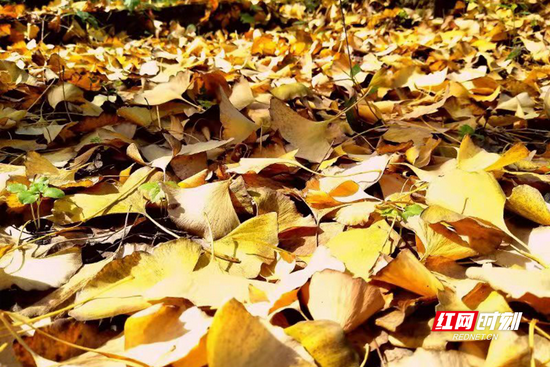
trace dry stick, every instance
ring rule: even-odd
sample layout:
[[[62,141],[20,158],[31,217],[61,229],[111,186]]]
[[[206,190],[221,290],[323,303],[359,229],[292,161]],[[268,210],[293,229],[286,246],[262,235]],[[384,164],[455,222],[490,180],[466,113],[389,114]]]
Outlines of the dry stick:
[[[73,348],[95,353],[102,355],[108,359],[118,361],[122,361],[127,364],[131,366],[138,367],[151,367],[151,366],[138,360],[113,353],[106,352],[95,349],[82,346],[64,340],[56,337],[50,334],[45,332],[31,324],[18,315],[10,313],[10,316],[18,320],[28,326],[34,330],[38,333],[58,342],[69,346]],[[18,340],[23,339],[18,336]],[[1,321],[5,323],[5,319]]]
[[[529,323],[529,328],[528,339],[529,343],[530,359],[530,363],[531,367],[536,367],[534,349],[534,336],[535,328],[537,321],[536,319],[532,319]]]

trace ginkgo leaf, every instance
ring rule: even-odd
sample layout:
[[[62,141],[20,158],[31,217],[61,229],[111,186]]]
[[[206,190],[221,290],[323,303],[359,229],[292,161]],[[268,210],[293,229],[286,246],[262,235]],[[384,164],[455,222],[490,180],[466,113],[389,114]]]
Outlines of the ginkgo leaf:
[[[216,259],[221,267],[230,274],[235,275],[239,275],[248,278],[254,278],[258,276],[262,264],[271,264],[275,259],[275,253],[274,249],[278,246],[278,235],[277,213],[271,212],[250,219],[244,222],[224,237],[214,242],[213,248],[217,254],[221,254],[236,258],[241,262],[237,263],[230,262],[222,259]]]
[[[509,209],[522,216],[539,224],[546,225],[550,225],[550,210],[542,194],[534,187],[527,185],[520,185],[513,188],[511,194],[508,198],[506,205]]]
[[[532,295],[538,298],[550,298],[550,269],[536,270],[513,269],[484,266],[480,268],[474,267],[467,269],[466,274],[469,278],[487,282],[495,289],[504,292],[516,300],[528,294]]]
[[[101,271],[107,264],[113,260],[113,256],[95,263],[83,265],[69,280],[47,296],[28,307],[20,311],[21,314],[28,317],[33,317],[39,315],[46,314],[59,306],[75,295],[75,293],[81,289]]]
[[[364,225],[368,223],[370,219],[370,215],[376,210],[376,206],[381,203],[374,201],[364,201],[362,202],[352,203],[336,211],[335,220],[339,223],[350,226]]]
[[[513,164],[529,156],[529,150],[522,144],[516,144],[502,155],[494,153],[490,153],[481,148],[476,146],[471,139],[470,135],[466,135],[461,143],[458,155],[457,164],[459,168],[465,171],[472,172],[484,170],[486,171],[497,170],[501,169],[508,165]]]
[[[54,87],[49,91],[48,96],[48,101],[52,108],[56,108],[59,103],[64,101],[69,102],[84,101],[84,91],[72,84],[68,83],[64,83]]]
[[[270,325],[251,315],[242,304],[235,300],[231,300],[216,312],[208,336],[207,343],[208,363],[209,367],[224,367],[228,366],[237,367],[310,367],[316,366],[311,358],[295,340],[286,335],[282,329]]]
[[[532,360],[535,366],[539,365],[544,366],[550,359],[550,343],[547,339],[536,334],[532,338],[530,342],[530,337],[519,332],[509,331],[511,332],[500,333],[498,338],[494,338],[491,342],[488,350],[485,362],[485,366],[491,366],[500,367],[528,365],[527,361]]]
[[[355,276],[363,278],[365,281],[369,281],[372,268],[381,254],[390,254],[398,243],[399,237],[397,233],[389,226],[385,220],[380,220],[366,229],[352,229],[342,233],[332,238],[326,245],[330,250],[331,254],[343,262],[348,270]]]
[[[366,321],[375,313],[384,307],[385,302],[380,289],[367,283],[362,278],[354,278],[348,274],[332,270],[324,270],[313,275],[307,291],[306,301],[308,309],[315,320],[331,320],[336,322],[342,327],[345,332],[350,332]],[[327,298],[327,292],[331,294],[331,297]]]
[[[182,94],[186,92],[190,85],[190,81],[192,73],[187,70],[178,73],[178,74],[170,78],[168,82],[158,84],[151,89],[138,94],[133,99],[133,104],[155,106],[177,99],[183,100]]]
[[[501,230],[474,218],[470,218],[436,205],[432,205],[422,212],[421,219],[430,225],[433,230],[436,231],[438,236],[441,235],[461,246],[470,248],[480,254],[491,254],[497,249],[504,239],[505,235]],[[441,250],[445,251],[448,255],[454,256],[458,254],[465,254],[466,248],[448,247],[448,242],[439,237],[434,237],[438,240],[437,251],[441,254]],[[428,242],[428,237],[422,239],[422,231],[418,232],[413,228],[421,240]],[[426,245],[423,250],[427,252],[430,245]],[[426,233],[425,236],[432,236]],[[447,226],[451,225],[452,229]]]
[[[228,172],[233,173],[245,174],[250,172],[259,173],[263,170],[270,166],[276,165],[280,165],[286,167],[303,167],[295,158],[298,151],[297,150],[286,153],[282,156],[278,158],[244,158],[240,160],[238,164],[228,165]]]
[[[180,274],[171,277],[167,277],[143,294],[148,301],[154,302],[168,297],[175,298],[184,298],[190,301],[195,305],[199,307],[209,307],[216,308],[220,307],[231,299],[235,299],[241,302],[248,302],[250,299],[250,286],[255,285],[261,287],[270,285],[263,283],[249,280],[240,276],[233,276],[222,270],[215,261],[205,267],[195,271],[182,278]]]
[[[321,122],[317,122],[306,119],[290,109],[286,104],[277,98],[271,98],[270,113],[274,129],[279,130],[284,139],[298,149],[297,157],[306,159],[312,162],[320,163],[330,153],[331,145],[327,139],[327,131],[329,123],[327,121]]]
[[[346,166],[329,168],[322,173],[326,174],[330,174],[331,177],[321,177],[319,180],[319,189],[328,194],[339,202],[351,202],[372,197],[363,191],[379,181],[390,159],[390,155],[373,155],[367,157],[361,162]],[[332,177],[333,176],[342,176],[340,177]]]
[[[148,167],[142,167],[133,173],[123,185],[119,188],[111,186],[105,187],[104,191],[98,191],[92,194],[79,193],[72,195],[68,195],[55,201],[53,211],[53,221],[58,224],[67,224],[84,221],[102,215],[122,213],[145,213],[146,200],[138,189],[141,185],[149,180],[155,180],[153,176],[153,170]]]
[[[238,82],[234,84],[231,94],[229,98],[230,103],[238,110],[241,110],[251,104],[255,100],[254,95],[250,86],[250,84],[245,77],[241,77]]]
[[[319,320],[317,321],[303,321],[285,329],[285,333],[299,341],[312,356],[320,367],[360,367],[360,360],[359,356],[345,336],[344,331],[338,323],[327,320]]]
[[[473,172],[468,172],[457,168],[457,169],[447,172],[444,175],[433,180],[428,187],[426,194],[426,200],[429,205],[437,205],[465,216],[477,218],[485,221],[504,231],[507,231],[503,216],[506,197],[499,184],[491,173],[481,171]]]
[[[299,213],[293,201],[288,197],[278,191],[267,188],[255,188],[251,191],[251,195],[258,209],[258,214],[264,214],[272,212],[277,213],[278,231],[282,232],[288,229],[299,227],[311,227],[316,225],[313,219],[310,215],[304,217]]]
[[[233,106],[223,90],[220,90],[219,95],[221,100],[220,105],[220,120],[223,126],[223,139],[233,139],[232,143],[236,144],[240,143],[249,137],[253,132],[257,130],[259,126],[245,116]]]
[[[0,291],[15,285],[24,290],[45,290],[51,288],[58,288],[70,279],[78,270],[82,266],[81,254],[79,248],[74,248],[49,255],[41,257],[34,257],[39,248],[35,245],[29,245],[9,252],[0,258]]]
[[[277,98],[284,101],[300,97],[305,97],[312,94],[311,90],[301,83],[293,83],[289,84],[285,84],[278,87],[272,89],[270,92]]]
[[[199,367],[206,364],[206,352],[205,343],[207,331],[213,319],[196,307],[187,308],[183,306],[159,303],[134,314],[127,319],[124,326],[125,356],[152,366],[164,366],[172,364],[176,366],[194,366]]]
[[[138,311],[146,308],[152,305],[143,297],[144,293],[160,281],[164,279],[175,275],[182,277],[189,275],[193,270],[199,258],[201,250],[200,245],[185,239],[179,239],[162,244],[156,247],[152,254],[141,252],[136,252],[121,259],[115,260],[108,264],[77,294],[76,303],[83,303],[71,311],[70,315],[78,320],[93,320]]]
[[[48,177],[48,183],[53,186],[62,187],[76,182],[75,179],[76,170],[72,170],[60,169],[56,167],[48,160],[36,152],[28,152],[25,162],[26,173],[29,178]]]
[[[443,289],[441,282],[416,258],[410,250],[406,249],[400,252],[395,259],[391,260],[385,267],[378,271],[373,278],[377,280],[396,285],[415,293],[428,297],[433,297],[437,296],[438,291]],[[414,274],[413,279],[408,275]]]
[[[239,225],[239,221],[231,200],[229,192],[230,181],[220,181],[218,182],[210,183],[194,188],[183,189],[164,185],[164,189],[168,202],[168,212],[170,217],[176,224],[180,228],[203,237],[215,239],[221,238]]]
[[[6,184],[11,177],[14,176],[26,176],[26,171],[24,166],[20,166],[5,164],[0,164],[0,192],[4,190],[6,188]]]
[[[468,243],[462,240],[462,238],[442,225],[428,223],[419,216],[413,216],[407,220],[407,224],[415,233],[421,243],[417,243],[419,251],[422,255],[422,260],[430,256],[438,256],[450,259],[457,260],[468,257],[478,255],[477,251],[470,247]]]
[[[304,269],[291,273],[280,281],[273,289],[269,291],[267,295],[270,301],[274,303],[286,294],[290,293],[301,287],[316,273],[328,269],[344,272],[346,268],[342,262],[331,255],[329,249],[324,246],[317,247],[308,264]]]

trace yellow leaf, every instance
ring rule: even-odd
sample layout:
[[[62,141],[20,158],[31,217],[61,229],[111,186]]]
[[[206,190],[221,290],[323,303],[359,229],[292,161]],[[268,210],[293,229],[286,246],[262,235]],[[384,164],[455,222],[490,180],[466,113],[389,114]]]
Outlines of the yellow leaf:
[[[513,188],[511,195],[508,197],[507,206],[511,210],[518,214],[539,224],[546,225],[550,225],[550,210],[541,193],[534,187],[527,185],[520,185]]]
[[[258,126],[252,121],[245,116],[231,104],[224,91],[220,88],[219,95],[221,101],[219,105],[220,109],[220,120],[223,126],[223,139],[233,139],[232,143],[236,144],[240,143],[249,137],[252,133],[258,129]]]
[[[163,186],[168,202],[168,212],[170,217],[176,224],[180,228],[197,235],[207,238],[217,239],[224,236],[239,225],[239,220],[233,206],[229,192],[230,181],[220,181],[203,185],[193,188],[176,188],[165,185]]]
[[[285,84],[278,87],[272,89],[271,92],[275,97],[281,100],[285,101],[300,97],[304,97],[310,95],[311,91],[306,86],[301,83],[293,83],[289,84]]]
[[[342,208],[337,210],[335,217],[335,220],[339,223],[350,226],[354,226],[363,225],[367,224],[370,219],[370,215],[376,210],[376,206],[381,203],[374,201],[365,201],[363,202],[353,203]]]
[[[441,282],[423,265],[419,261],[410,250],[406,249],[400,252],[395,259],[391,261],[374,276],[373,279],[392,284],[408,290],[414,293],[429,297],[433,297],[437,296],[438,291],[443,289]],[[414,274],[413,278],[410,274]]]
[[[145,292],[154,286],[157,282],[172,276],[184,277],[189,275],[193,270],[199,258],[201,250],[200,245],[183,238],[162,244],[156,247],[152,254],[141,252],[136,252],[119,260],[114,260],[102,269],[94,279],[89,282],[83,290],[79,292],[76,298],[76,303],[84,303],[71,311],[70,315],[78,320],[94,320],[137,311],[147,308],[152,305],[143,296]]]
[[[41,252],[39,247],[35,245],[26,245],[23,247],[9,252],[0,258],[0,291],[15,285],[24,290],[45,290],[51,288],[58,288],[70,279],[78,270],[82,264],[80,248],[73,248],[46,256],[38,257],[36,252]]]
[[[28,152],[25,162],[26,173],[28,178],[35,178],[43,176],[48,178],[48,183],[53,186],[61,187],[75,183],[75,177],[76,169],[70,170],[60,169],[56,167],[48,160],[36,152]]]
[[[485,170],[486,171],[499,170],[507,166],[515,163],[528,157],[529,153],[528,149],[522,144],[516,144],[501,156],[501,155],[494,153],[490,153],[481,148],[477,147],[473,142],[469,134],[465,136],[461,143],[458,155],[458,168],[470,172]]]
[[[281,329],[270,325],[251,315],[242,304],[235,300],[231,300],[216,312],[208,336],[207,342],[208,366],[213,367],[314,367],[314,363],[305,359],[309,357],[294,340],[284,334]]]
[[[143,295],[149,301],[154,302],[166,298],[184,298],[190,301],[198,307],[209,307],[216,308],[220,307],[228,301],[234,298],[241,302],[249,302],[250,288],[253,284],[262,287],[269,287],[269,284],[262,282],[249,280],[240,276],[234,276],[229,274],[221,269],[215,261],[208,265],[183,277],[177,274],[171,277],[167,277],[158,283]]]
[[[331,254],[343,262],[348,270],[355,276],[363,278],[365,281],[369,281],[372,268],[381,254],[390,254],[398,243],[399,237],[397,233],[389,226],[385,220],[380,220],[366,229],[352,229],[337,235],[330,240],[326,245],[330,250]]]
[[[177,99],[183,100],[182,95],[189,88],[192,72],[187,70],[181,72],[170,78],[169,82],[158,84],[151,89],[138,94],[133,98],[133,103],[140,105],[155,106]]]
[[[214,242],[214,249],[217,254],[223,254],[228,256],[237,258],[241,263],[230,262],[222,259],[216,260],[224,270],[233,275],[239,275],[248,278],[254,278],[258,276],[262,263],[269,264],[275,260],[275,253],[274,249],[278,244],[277,214],[273,212],[250,218],[224,237]]]
[[[321,272],[316,273],[312,276],[306,298],[307,306],[314,320],[331,320],[336,322],[342,327],[345,332],[350,332],[369,319],[375,313],[382,309],[385,303],[380,289],[367,283],[362,278],[354,278],[348,274],[328,269]]]
[[[285,333],[298,340],[313,357],[320,367],[359,367],[361,361],[359,356],[345,336],[344,331],[336,322],[325,320],[320,320],[316,321],[303,321],[285,329]]]
[[[367,157],[361,162],[348,165],[343,165],[339,167],[331,167],[325,170],[322,174],[330,174],[330,177],[321,177],[319,180],[319,189],[328,194],[336,200],[340,202],[351,202],[372,197],[363,191],[378,182],[382,176],[391,156],[389,155],[378,155],[374,154]]]
[[[407,219],[407,224],[415,233],[421,242],[423,248],[420,252],[423,260],[431,256],[437,256],[457,260],[473,256],[478,255],[478,252],[471,248],[468,243],[464,241],[455,233],[451,231],[444,226],[439,224],[430,224],[425,221],[419,216],[415,216]]]
[[[438,205],[444,208],[461,214],[464,216],[477,218],[485,221],[504,231],[508,231],[503,219],[506,197],[497,181],[491,173],[481,171],[475,172],[469,172],[459,169],[454,169],[435,179],[430,184],[426,193],[426,202],[430,205]]]
[[[176,363],[191,367],[200,367],[206,364],[206,348],[202,340],[206,338],[206,334],[211,323],[211,318],[196,307],[188,308],[176,305],[157,304],[130,316],[126,321],[124,327],[125,351],[124,355],[152,366],[164,366]]]
[[[81,89],[74,85],[69,83],[64,83],[54,87],[49,91],[48,96],[48,101],[52,108],[56,108],[59,103],[64,101],[69,102],[84,101],[84,93]]]
[[[53,222],[59,224],[68,224],[78,222],[85,221],[98,216],[121,213],[145,213],[146,200],[138,189],[144,183],[149,179],[153,179],[152,175],[153,170],[148,167],[143,167],[134,172],[125,182],[120,188],[112,187],[105,187],[105,191],[92,194],[80,194],[69,195],[55,201],[53,211]]]
[[[278,231],[280,233],[288,229],[299,227],[316,227],[315,222],[311,216],[303,217],[298,211],[293,201],[281,192],[267,188],[259,187],[250,191],[252,197],[257,207],[258,214],[264,214],[272,212],[277,212]]]
[[[327,134],[328,122],[317,122],[306,119],[290,109],[285,103],[276,98],[271,98],[270,113],[272,120],[273,127],[279,131],[285,140],[286,140],[298,149],[297,157],[306,159],[312,162],[320,163],[330,153],[331,145],[327,140]]]

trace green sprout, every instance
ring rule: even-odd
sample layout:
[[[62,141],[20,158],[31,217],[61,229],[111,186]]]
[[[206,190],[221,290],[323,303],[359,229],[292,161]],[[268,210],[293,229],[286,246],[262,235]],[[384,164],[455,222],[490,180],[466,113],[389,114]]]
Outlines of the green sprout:
[[[461,126],[460,127],[458,130],[459,137],[462,139],[467,135],[481,139],[483,138],[483,136],[479,134],[476,134],[474,128],[466,124]]]
[[[26,205],[33,204],[40,200],[44,197],[50,198],[57,199],[64,197],[65,195],[63,191],[59,189],[54,187],[50,187],[48,183],[48,178],[44,177],[40,177],[28,186],[24,184],[19,183],[15,183],[8,185],[7,190],[11,193],[17,194],[18,199],[21,203]]]
[[[20,203],[30,206],[32,216],[38,227],[40,227],[40,204],[43,198],[47,198],[58,199],[64,197],[65,195],[63,191],[57,188],[49,186],[49,179],[46,177],[41,177],[36,179],[28,186],[21,183],[17,183],[9,184],[7,187],[8,192],[16,194]],[[33,204],[36,204],[36,216],[33,208]]]
[[[166,197],[165,193],[159,182],[148,182],[141,185],[139,189],[145,192],[150,201],[157,204],[162,202]],[[176,182],[172,181],[166,181],[165,184],[172,187],[179,187]]]

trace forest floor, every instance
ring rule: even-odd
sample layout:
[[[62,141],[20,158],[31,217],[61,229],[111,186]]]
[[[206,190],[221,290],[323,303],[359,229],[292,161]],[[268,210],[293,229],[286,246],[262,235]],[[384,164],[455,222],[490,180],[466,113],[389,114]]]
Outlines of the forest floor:
[[[257,2],[192,4],[176,1],[160,6],[132,1],[121,3],[55,1],[39,10],[12,3],[0,6],[0,206],[0,366],[303,367],[550,366],[550,190],[550,3],[542,1],[461,0],[445,18],[432,18],[430,9],[399,8],[383,1],[337,2],[308,0],[300,3]]]

